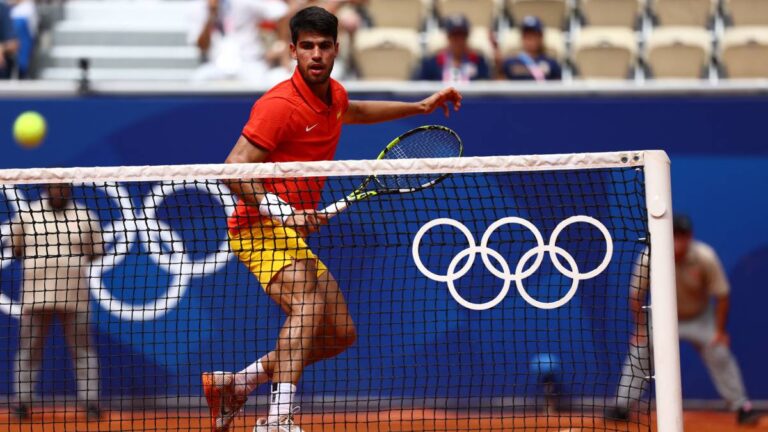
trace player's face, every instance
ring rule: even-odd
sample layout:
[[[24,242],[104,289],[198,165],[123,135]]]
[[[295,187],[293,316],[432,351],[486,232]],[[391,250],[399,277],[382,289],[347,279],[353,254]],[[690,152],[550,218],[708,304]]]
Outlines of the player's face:
[[[674,246],[675,260],[679,261],[683,259],[687,253],[692,239],[692,233],[674,233]]]
[[[335,59],[338,53],[338,43],[334,42],[333,37],[311,32],[300,32],[295,45],[291,44],[290,48],[292,57],[297,61],[297,66],[302,77],[308,85],[324,84],[329,80],[334,64]]]

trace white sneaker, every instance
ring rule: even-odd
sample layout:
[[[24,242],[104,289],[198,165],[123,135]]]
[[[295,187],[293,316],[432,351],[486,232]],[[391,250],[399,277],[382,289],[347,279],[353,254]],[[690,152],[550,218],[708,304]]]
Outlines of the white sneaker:
[[[289,415],[281,417],[277,423],[267,423],[267,418],[262,418],[258,419],[256,425],[253,429],[253,432],[304,432],[301,428],[293,422],[293,415],[301,409],[297,405]]]

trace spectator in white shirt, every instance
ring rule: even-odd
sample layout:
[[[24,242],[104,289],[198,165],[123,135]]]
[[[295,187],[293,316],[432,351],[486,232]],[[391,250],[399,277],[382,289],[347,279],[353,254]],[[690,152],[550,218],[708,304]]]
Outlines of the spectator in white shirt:
[[[260,36],[260,26],[266,22],[278,22],[286,18],[290,10],[289,5],[282,0],[198,0],[188,38],[191,43],[198,46],[205,62],[195,73],[193,79],[197,81],[238,80],[246,82],[262,82],[271,67],[265,58],[266,50]]]

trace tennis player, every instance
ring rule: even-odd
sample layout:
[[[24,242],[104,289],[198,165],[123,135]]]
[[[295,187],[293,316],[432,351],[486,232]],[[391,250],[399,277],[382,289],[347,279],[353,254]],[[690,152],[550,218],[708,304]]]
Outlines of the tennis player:
[[[228,221],[231,247],[238,257],[258,279],[268,295],[288,316],[279,335],[276,348],[238,373],[224,372],[204,373],[202,377],[204,391],[211,411],[213,431],[226,431],[252,391],[263,382],[272,381],[271,403],[268,417],[257,421],[256,432],[297,432],[302,430],[293,421],[293,402],[297,384],[305,367],[315,362],[333,357],[343,352],[356,341],[356,330],[337,282],[326,267],[308,247],[304,238],[326,222],[329,217],[315,211],[323,184],[323,179],[284,179],[229,181],[228,186],[240,199],[235,211]],[[339,48],[337,41],[338,18],[320,7],[309,7],[298,12],[290,21],[292,57],[298,62],[293,76],[270,90],[255,103],[243,132],[227,159],[226,163],[245,163],[330,160],[334,156],[343,124],[377,123],[419,114],[429,114],[440,108],[449,116],[451,103],[454,110],[460,109],[462,96],[453,87],[443,90],[419,102],[349,101],[345,88],[330,77]]]

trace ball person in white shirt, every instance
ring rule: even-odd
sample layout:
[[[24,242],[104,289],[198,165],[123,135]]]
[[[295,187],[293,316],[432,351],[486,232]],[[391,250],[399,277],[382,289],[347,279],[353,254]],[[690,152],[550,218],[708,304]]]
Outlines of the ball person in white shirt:
[[[89,327],[89,301],[87,273],[90,263],[104,253],[101,229],[97,217],[72,200],[72,186],[68,184],[52,184],[45,186],[42,200],[30,204],[29,210],[20,212],[11,222],[11,245],[15,256],[22,260],[23,274],[20,326],[20,347],[15,361],[14,382],[15,400],[11,411],[17,419],[29,418],[34,388],[40,368],[45,340],[54,318],[61,322],[65,339],[74,360],[78,399],[85,409],[90,419],[98,419],[100,412],[98,400],[99,386],[97,354]]]
[[[730,348],[730,338],[726,328],[730,304],[730,286],[717,254],[711,246],[693,238],[693,223],[688,215],[676,214],[673,221],[677,301],[680,339],[693,344],[700,354],[720,395],[737,414],[737,423],[742,424],[755,424],[763,413],[752,409],[738,364]],[[624,364],[615,406],[607,407],[605,414],[606,418],[618,420],[628,420],[632,401],[638,401],[647,387],[647,378],[650,374],[650,344],[646,315],[642,307],[648,297],[649,287],[649,256],[646,250],[636,264],[631,283],[630,304],[636,327],[630,346],[630,352]]]

